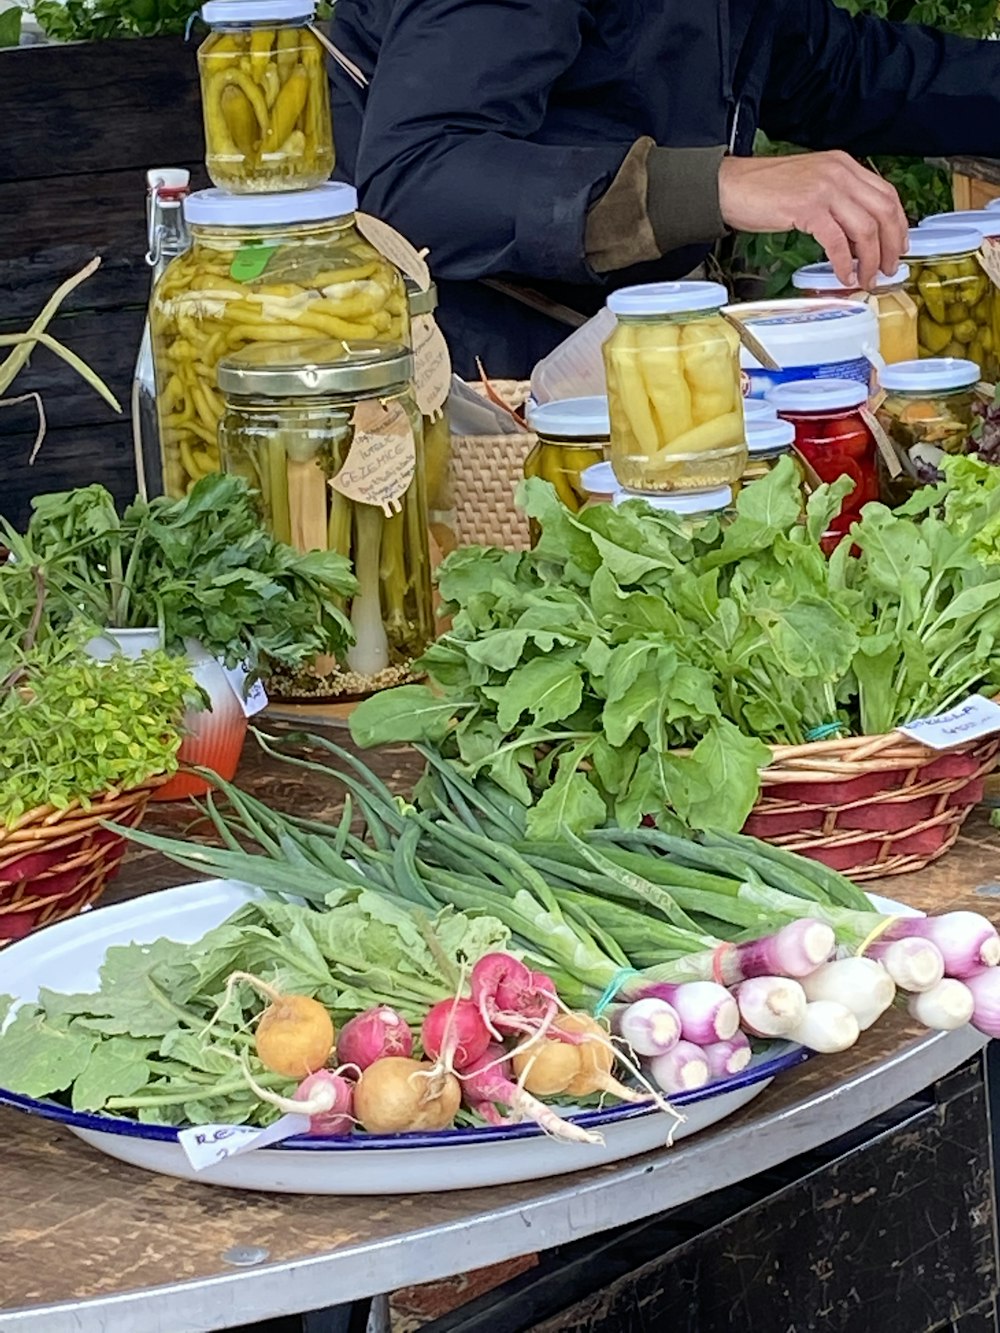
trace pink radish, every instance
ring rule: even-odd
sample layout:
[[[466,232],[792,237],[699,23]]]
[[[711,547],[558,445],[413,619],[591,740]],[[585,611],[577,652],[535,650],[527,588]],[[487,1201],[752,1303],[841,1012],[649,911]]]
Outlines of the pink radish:
[[[534,972],[518,959],[507,953],[496,952],[482,956],[473,967],[470,979],[472,998],[489,1032],[495,1037],[521,1032],[532,1033],[549,1026],[558,1010],[554,983],[544,974]]]
[[[483,1114],[486,1107],[492,1108],[495,1118],[485,1114],[494,1123],[505,1123],[494,1108],[497,1103],[507,1107],[518,1116],[529,1118],[555,1138],[570,1142],[593,1144],[603,1144],[603,1137],[564,1120],[551,1108],[543,1104],[510,1079],[510,1064],[502,1047],[492,1044],[462,1073],[463,1095],[468,1104]]]
[[[425,1054],[446,1070],[463,1070],[478,1060],[490,1043],[490,1033],[475,1002],[470,999],[459,998],[441,1001],[430,1009],[424,1020],[421,1031],[421,1040]]]
[[[353,1086],[342,1074],[324,1069],[310,1075],[300,1083],[294,1095],[293,1103],[303,1103],[296,1107],[298,1113],[308,1114],[310,1118],[308,1134],[316,1136],[340,1136],[352,1132]]]
[[[343,1025],[337,1039],[337,1055],[340,1060],[355,1065],[362,1071],[377,1060],[389,1056],[411,1056],[413,1048],[413,1036],[408,1024],[395,1010],[384,1004],[362,1012]]]

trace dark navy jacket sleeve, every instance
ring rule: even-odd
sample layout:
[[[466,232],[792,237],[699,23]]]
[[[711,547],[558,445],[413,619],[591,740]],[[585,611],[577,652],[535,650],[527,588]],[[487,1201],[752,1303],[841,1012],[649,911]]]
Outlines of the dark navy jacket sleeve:
[[[620,145],[557,146],[542,141],[549,95],[579,54],[589,7],[585,0],[397,0],[384,31],[367,100],[354,173],[364,208],[388,221],[429,252],[435,275],[455,281],[502,274],[576,282],[593,282],[585,257],[584,231],[588,206],[610,186],[634,139],[624,134]]]
[[[829,0],[783,0],[776,4],[769,74],[761,106],[761,127],[771,136],[814,149],[842,148],[856,154],[877,153],[923,155],[974,154],[996,155],[1000,149],[1000,44],[960,39],[920,25],[894,24],[866,16],[852,17]]]

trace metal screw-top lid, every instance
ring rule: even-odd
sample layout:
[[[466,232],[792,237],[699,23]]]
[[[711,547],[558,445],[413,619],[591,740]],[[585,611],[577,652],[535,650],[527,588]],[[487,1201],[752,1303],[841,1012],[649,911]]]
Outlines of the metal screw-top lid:
[[[304,398],[331,395],[374,394],[404,385],[412,379],[414,361],[411,354],[404,346],[366,341],[311,340],[295,343],[258,343],[220,361],[217,368],[217,385],[227,395],[272,398]]]
[[[412,279],[407,278],[405,282],[410,316],[415,317],[432,314],[438,306],[438,295],[436,285],[432,282],[426,290],[421,289]]]

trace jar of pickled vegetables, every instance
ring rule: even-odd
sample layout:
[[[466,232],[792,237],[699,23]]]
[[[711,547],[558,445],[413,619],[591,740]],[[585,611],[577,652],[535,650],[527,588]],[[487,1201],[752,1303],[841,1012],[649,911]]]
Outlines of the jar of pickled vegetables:
[[[880,456],[879,475],[881,497],[886,504],[902,503],[918,486],[941,480],[938,463],[945,454],[960,454],[969,451],[971,433],[975,417],[976,386],[980,377],[979,367],[966,359],[931,358],[901,363],[884,369],[879,376],[885,396],[876,414],[892,443],[903,469],[891,478]]]
[[[612,466],[622,487],[641,493],[705,489],[735,482],[741,476],[747,460],[741,392],[738,335],[720,312],[728,297],[722,285],[704,282],[675,282],[623,288],[611,294],[607,304],[618,323],[603,346],[609,400]]]
[[[585,509],[595,504],[611,503],[620,488],[609,460],[589,465],[581,474],[581,484],[586,496],[583,507]]]
[[[855,484],[844,500],[841,512],[831,523],[831,533],[844,533],[859,517],[862,506],[879,497],[875,439],[860,412],[867,402],[867,388],[853,380],[828,379],[793,382],[774,388],[768,396],[780,418],[794,425],[796,449],[811,466],[822,482],[833,482],[844,476],[850,477]]]
[[[734,492],[732,487],[727,485],[698,492],[660,494],[644,494],[621,489],[613,497],[612,503],[616,508],[631,501],[642,501],[657,511],[670,513],[678,517],[683,528],[690,533],[696,531],[712,518],[727,521],[733,517]]]
[[[329,94],[323,47],[310,28],[315,16],[314,0],[208,0],[200,14],[211,30],[198,52],[208,174],[215,185],[234,193],[271,192],[310,188],[330,179],[334,160]]]
[[[748,429],[754,421],[772,421],[776,419],[777,414],[772,404],[763,399],[743,397],[743,408],[745,423]]]
[[[829,262],[806,265],[792,275],[792,285],[805,296],[868,299],[874,306],[878,319],[879,353],[887,364],[915,358],[918,354],[917,329],[918,309],[904,288],[910,277],[909,267],[903,263],[891,278],[879,272],[869,292],[855,285],[844,287]]]
[[[587,468],[605,460],[610,432],[607,397],[596,396],[570,399],[529,406],[526,421],[538,438],[524,462],[524,477],[540,477],[552,484],[560,501],[572,512],[579,512],[586,502],[587,494],[581,475]],[[539,536],[538,525],[531,521],[533,541]]]
[[[457,526],[453,482],[450,422],[447,396],[438,411],[423,414],[423,436],[432,558],[433,565],[457,547]],[[426,316],[433,316],[438,304],[437,287],[432,283],[425,290],[407,278],[406,287],[411,326],[416,336],[417,328],[416,321]],[[418,400],[420,396],[419,363],[415,369]]]
[[[919,309],[918,324],[919,356],[924,357],[951,357],[971,360],[981,367],[983,377],[994,383],[996,376],[993,287],[976,256],[983,238],[975,228],[933,226],[911,229],[907,260],[910,268],[909,293]]]
[[[791,453],[795,440],[795,427],[788,421],[775,419],[747,422],[748,463],[741,480],[741,486],[766,476],[781,458]]]
[[[264,520],[275,537],[302,550],[335,550],[352,560],[358,591],[345,607],[356,639],[343,662],[324,661],[306,679],[271,678],[272,692],[279,697],[355,698],[412,679],[412,665],[434,638],[421,422],[411,386],[412,356],[404,347],[361,342],[327,341],[252,345],[218,363],[218,385],[226,400],[219,433],[225,469],[245,476],[261,494]]]
[[[361,236],[354,224],[356,191],[345,184],[327,184],[314,190],[272,195],[229,195],[214,189],[191,194],[183,205],[191,236],[191,249],[171,262],[153,289],[150,313],[161,442],[163,488],[169,496],[182,496],[198,478],[218,469],[217,429],[223,411],[216,381],[217,361],[249,344],[329,338],[409,344],[409,323],[404,285],[398,270]],[[149,468],[146,475],[157,475],[160,468]]]

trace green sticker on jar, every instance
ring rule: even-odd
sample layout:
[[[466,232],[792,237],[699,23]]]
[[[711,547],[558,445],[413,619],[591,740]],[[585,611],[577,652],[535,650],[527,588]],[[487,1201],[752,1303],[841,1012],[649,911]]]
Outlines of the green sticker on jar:
[[[242,246],[233,258],[230,269],[230,276],[235,280],[241,282],[249,282],[259,277],[264,271],[274,251],[278,248],[276,244],[268,244],[261,241],[251,241]]]

